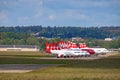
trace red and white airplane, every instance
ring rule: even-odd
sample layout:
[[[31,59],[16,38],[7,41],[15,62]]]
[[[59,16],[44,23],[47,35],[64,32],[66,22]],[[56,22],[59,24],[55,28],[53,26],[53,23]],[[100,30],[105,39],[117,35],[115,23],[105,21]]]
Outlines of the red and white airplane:
[[[80,43],[78,46],[76,43],[61,41],[57,42],[59,43],[49,43],[49,45],[46,41],[46,52],[49,53],[50,53],[57,56],[58,57],[63,57],[78,56],[87,56],[95,54],[99,55],[98,54],[108,53],[109,51],[107,49],[103,48],[92,48],[86,47],[88,46],[84,43]]]
[[[92,53],[87,52],[89,51],[82,50],[79,48],[77,44],[71,42],[59,41],[59,42],[55,44],[56,43],[49,43],[51,44],[46,43],[46,52],[50,53],[57,56],[58,57],[74,57],[77,56],[75,57],[80,56],[88,56]]]
[[[105,48],[92,48],[86,47],[88,46],[84,43],[81,43],[79,44],[81,49],[87,51],[88,49],[88,52],[92,52],[91,55],[92,53],[95,54],[93,53],[100,54],[104,54],[109,52],[110,51]]]
[[[78,48],[79,49],[75,48],[71,48],[69,49],[54,50],[51,50],[51,52],[52,54],[57,56],[59,58],[65,57],[63,58],[68,57],[74,57],[85,56],[89,56],[90,55],[87,51],[83,51]]]

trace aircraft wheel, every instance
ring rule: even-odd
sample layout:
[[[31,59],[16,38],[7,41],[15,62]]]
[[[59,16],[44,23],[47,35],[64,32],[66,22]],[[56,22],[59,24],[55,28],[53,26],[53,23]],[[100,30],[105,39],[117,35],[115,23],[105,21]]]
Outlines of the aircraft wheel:
[[[67,56],[64,56],[65,59]]]
[[[58,54],[56,57],[59,58]]]

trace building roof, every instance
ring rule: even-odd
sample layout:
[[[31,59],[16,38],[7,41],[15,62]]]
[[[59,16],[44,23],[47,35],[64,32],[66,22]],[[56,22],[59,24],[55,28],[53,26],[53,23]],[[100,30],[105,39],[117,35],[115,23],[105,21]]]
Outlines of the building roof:
[[[0,45],[0,48],[39,48],[39,46],[33,45]]]

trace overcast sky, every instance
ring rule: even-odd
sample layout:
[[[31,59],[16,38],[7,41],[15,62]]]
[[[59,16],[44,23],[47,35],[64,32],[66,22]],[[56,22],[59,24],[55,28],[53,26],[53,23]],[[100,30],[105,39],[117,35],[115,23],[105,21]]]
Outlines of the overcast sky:
[[[108,26],[112,25],[116,26],[120,26],[120,0],[0,0],[0,26],[18,26],[16,25],[23,26],[35,25],[52,26],[83,26],[81,27],[87,26],[85,27],[94,26]]]

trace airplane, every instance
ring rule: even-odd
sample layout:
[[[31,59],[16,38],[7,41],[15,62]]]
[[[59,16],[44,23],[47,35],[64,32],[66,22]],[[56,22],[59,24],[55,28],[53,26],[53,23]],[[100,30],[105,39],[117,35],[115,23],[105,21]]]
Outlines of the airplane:
[[[58,42],[57,44],[53,43],[48,44],[46,41],[46,52],[57,56],[58,58],[62,58],[65,57],[63,58],[69,57],[73,57],[84,56],[88,56],[91,54],[87,51],[82,50],[79,48],[78,47],[75,43],[71,43],[63,42],[64,41],[60,42],[62,41]]]
[[[105,54],[109,52],[111,52],[105,48],[93,48],[94,51],[98,54]]]
[[[84,43],[80,43],[80,49],[84,50],[88,51],[87,50],[92,54],[105,54],[109,52],[110,51],[105,48],[92,48],[86,47],[88,46]]]
[[[92,48],[86,47],[88,46],[84,43],[80,43],[78,46],[76,43],[61,41],[57,42],[59,43],[55,43],[51,42],[49,45],[46,41],[46,52],[57,56],[58,57],[63,57],[78,56],[87,56],[94,55],[105,54],[109,52],[106,48]]]
[[[76,57],[85,56],[89,56],[90,54],[86,51],[82,51],[81,49],[77,48],[71,48],[69,49],[54,50],[51,50],[51,52],[52,54],[57,56],[57,58],[62,58],[65,57],[63,58],[70,57]]]

